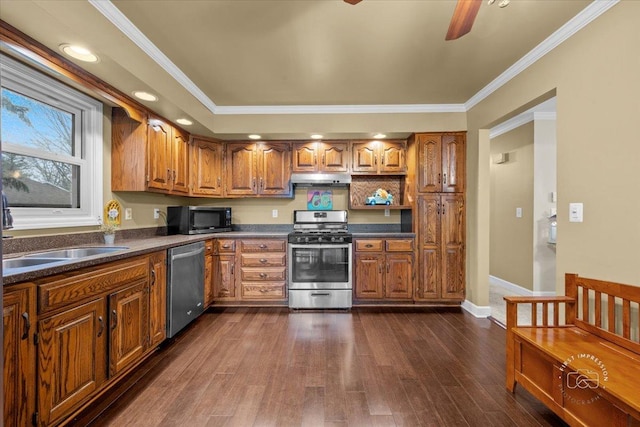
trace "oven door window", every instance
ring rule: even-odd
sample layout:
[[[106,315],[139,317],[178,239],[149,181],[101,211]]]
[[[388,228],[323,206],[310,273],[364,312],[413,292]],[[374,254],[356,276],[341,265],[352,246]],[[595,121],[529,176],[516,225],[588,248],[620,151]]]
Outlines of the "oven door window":
[[[348,247],[341,246],[311,247],[304,247],[292,248],[291,270],[292,274],[291,281],[302,283],[345,283],[350,281],[349,260],[349,252]]]

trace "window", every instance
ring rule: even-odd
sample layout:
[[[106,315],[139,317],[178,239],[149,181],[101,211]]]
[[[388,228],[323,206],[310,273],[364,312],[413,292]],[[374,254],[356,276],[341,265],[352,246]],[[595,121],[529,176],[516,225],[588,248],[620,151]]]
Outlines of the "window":
[[[98,223],[102,202],[102,104],[92,98],[6,56],[0,54],[1,92],[2,98],[0,139],[2,143],[2,174],[3,192],[7,198],[14,222],[14,229],[29,229],[94,225]]]

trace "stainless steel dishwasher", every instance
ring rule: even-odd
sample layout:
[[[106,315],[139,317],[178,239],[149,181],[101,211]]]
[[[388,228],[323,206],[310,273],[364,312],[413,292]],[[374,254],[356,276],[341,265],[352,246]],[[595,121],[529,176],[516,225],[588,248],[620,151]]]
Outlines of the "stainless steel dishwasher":
[[[168,263],[167,316],[167,335],[171,338],[197,317],[204,312],[204,241],[168,249]]]

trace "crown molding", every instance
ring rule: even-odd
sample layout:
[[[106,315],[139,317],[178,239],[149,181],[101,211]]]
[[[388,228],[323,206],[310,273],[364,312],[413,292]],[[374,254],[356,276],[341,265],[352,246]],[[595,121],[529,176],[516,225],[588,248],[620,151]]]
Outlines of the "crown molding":
[[[490,129],[489,138],[492,139],[497,137],[521,126],[534,120],[535,118],[533,112],[528,111],[518,115]]]
[[[387,105],[302,105],[280,106],[217,106],[215,113],[223,115],[241,115],[282,114],[369,114],[418,113],[437,113],[466,112],[465,108],[463,104],[400,104],[394,105],[391,104]]]
[[[468,112],[468,111],[581,29],[619,2],[621,0],[595,0],[582,11],[478,92],[463,104],[418,104],[374,105],[303,105],[281,106],[218,106],[159,49],[109,0],[87,0],[95,8],[198,100],[213,114],[229,115],[288,114],[391,114]]]
[[[557,113],[555,112],[534,112],[534,120],[556,120],[557,118]]]
[[[465,104],[465,109],[468,111],[537,61],[587,25],[619,2],[621,0],[595,0],[579,13],[510,67],[472,97]]]
[[[216,113],[216,104],[191,80],[186,75],[129,20],[111,1],[99,0],[87,0],[94,7],[144,52],[169,74],[210,111],[214,114]]]

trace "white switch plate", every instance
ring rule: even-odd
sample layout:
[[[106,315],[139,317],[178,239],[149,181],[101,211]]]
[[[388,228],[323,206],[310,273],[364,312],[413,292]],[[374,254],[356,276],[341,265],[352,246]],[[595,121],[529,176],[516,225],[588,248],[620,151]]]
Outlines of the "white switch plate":
[[[522,209],[521,207],[517,207],[516,210],[516,217],[518,218],[522,218],[523,214]]]
[[[569,222],[583,222],[583,203],[570,203],[569,208]]]
[[[272,212],[272,216],[273,218],[277,218],[278,216],[278,211],[277,209],[273,209]]]
[[[154,208],[154,219],[159,219],[160,215],[160,209],[158,208]]]
[[[125,220],[131,220],[132,218],[132,208],[126,208],[125,211]]]

